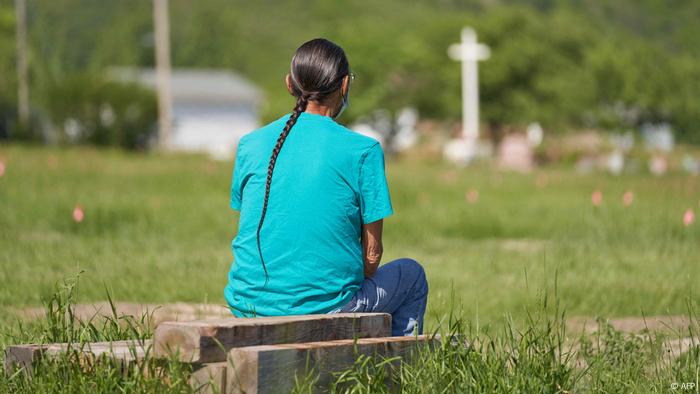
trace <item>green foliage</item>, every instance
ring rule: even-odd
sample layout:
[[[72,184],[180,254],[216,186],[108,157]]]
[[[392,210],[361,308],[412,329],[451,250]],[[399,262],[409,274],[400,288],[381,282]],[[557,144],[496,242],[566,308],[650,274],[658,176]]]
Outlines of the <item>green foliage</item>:
[[[16,46],[14,38],[15,24],[15,20],[14,9],[0,2],[0,139],[9,136],[9,131],[13,124],[13,120],[16,119],[16,93],[17,89],[16,82],[15,62]]]
[[[401,361],[400,357],[389,358],[373,355],[357,354],[353,365],[345,371],[335,374],[335,379],[332,384],[329,391],[332,393],[346,393],[350,394],[371,393],[378,393],[386,390],[387,386],[391,386],[390,371],[397,371]]]
[[[388,360],[376,355],[372,356],[361,355],[349,369],[335,375],[335,380],[325,389],[332,392],[369,393],[513,393],[562,393],[579,392],[638,393],[667,391],[674,382],[698,383],[697,375],[700,371],[700,345],[694,345],[683,356],[676,359],[662,352],[661,343],[669,338],[662,334],[650,332],[643,336],[623,333],[614,329],[605,319],[599,319],[599,329],[590,336],[572,337],[566,333],[565,315],[558,307],[557,294],[550,300],[546,295],[521,324],[509,319],[502,328],[480,327],[452,312],[441,320],[446,322],[429,335],[440,334],[438,344],[421,346],[408,358]],[[689,335],[697,341],[698,320],[696,315],[690,314],[689,332],[678,333],[679,337]],[[304,380],[299,380],[295,392],[311,392]],[[555,307],[547,306],[553,300]]]
[[[483,117],[491,124],[523,125],[533,121],[538,121],[549,127],[581,124],[582,114],[595,103],[594,79],[585,66],[587,52],[597,37],[591,33],[591,29],[586,20],[570,13],[561,12],[545,17],[528,8],[518,9],[503,7],[490,12],[478,24],[482,39],[492,47],[493,56],[481,67],[482,83]]]
[[[97,145],[107,145],[128,148],[144,147],[154,126],[157,114],[156,98],[153,92],[135,84],[126,84],[109,81],[89,75],[72,75],[62,79],[48,89],[47,96],[48,111],[52,119],[61,131],[64,139],[74,142],[85,142]],[[75,135],[67,134],[71,127]]]
[[[109,316],[103,316],[96,313],[87,320],[82,320],[76,317],[75,310],[78,283],[81,272],[75,276],[63,279],[61,283],[57,283],[51,293],[42,299],[45,315],[45,319],[24,324],[20,322],[17,330],[11,330],[3,333],[5,340],[14,343],[60,343],[79,344],[93,342],[115,341],[128,339],[143,340],[150,338],[153,334],[152,315],[146,314],[139,317],[118,314],[109,291],[105,292],[113,313]]]
[[[539,120],[550,132],[590,126],[613,130],[635,128],[645,122],[670,122],[681,140],[700,143],[700,105],[697,94],[700,89],[699,24],[692,23],[700,8],[695,1],[676,1],[672,8],[660,0],[601,2],[593,0],[511,0],[500,2],[418,0],[409,4],[398,0],[339,2],[320,1],[254,2],[215,0],[200,1],[172,0],[170,4],[173,62],[175,66],[235,69],[259,84],[267,94],[267,103],[263,110],[264,121],[289,111],[293,103],[282,84],[293,51],[303,41],[318,36],[328,37],[346,48],[357,80],[353,88],[352,104],[342,120],[349,121],[369,114],[376,108],[395,110],[406,105],[416,106],[423,117],[456,120],[460,117],[460,76],[458,63],[447,58],[446,46],[459,40],[459,30],[467,24],[476,28],[481,41],[491,46],[493,57],[481,65],[482,118],[496,131],[503,126],[520,126]],[[29,14],[33,101],[38,108],[48,106],[41,97],[77,74],[97,75],[112,66],[153,66],[152,10],[150,3],[137,0],[98,3],[93,0],[67,0],[47,2],[29,1]],[[0,8],[0,30],[8,32],[0,37],[0,70],[13,70],[12,7]],[[4,119],[13,119],[13,72],[0,72],[0,110]],[[133,146],[111,136],[88,141]],[[97,78],[87,79],[82,84],[101,84]]]
[[[580,356],[589,369],[593,371],[590,382],[593,390],[608,390],[614,392],[632,392],[642,390],[645,385],[649,385],[648,381],[635,381],[629,378],[633,376],[643,376],[647,367],[661,356],[660,347],[661,343],[660,338],[648,339],[638,336],[628,336],[616,330],[604,319],[598,318],[598,330],[592,338],[581,337],[581,345]]]
[[[134,362],[123,363],[105,354],[95,358],[85,357],[83,352],[90,343],[131,339],[142,345],[144,340],[154,335],[150,323],[152,316],[145,314],[137,319],[132,316],[118,315],[109,293],[107,297],[112,308],[112,316],[98,317],[94,316],[88,321],[81,321],[74,315],[74,304],[80,273],[74,277],[64,279],[62,284],[57,284],[54,292],[43,300],[47,319],[31,322],[28,326],[21,323],[14,329],[4,333],[2,347],[9,342],[13,344],[32,343],[63,343],[72,344],[66,352],[55,358],[45,358],[37,361],[30,372],[21,368],[0,376],[0,392],[27,393],[47,392],[56,393],[161,392],[191,393],[195,391],[189,384],[190,366],[172,359],[163,362],[152,357],[151,348],[146,348],[144,358]],[[135,346],[129,349],[134,359],[137,353]]]
[[[7,377],[0,377],[0,391],[16,393],[113,393],[117,392],[138,393],[196,393],[188,381],[191,371],[191,366],[173,360],[163,362],[150,356],[141,361],[123,365],[107,356],[86,360],[77,349],[68,352],[55,359],[41,360],[29,376],[22,369]]]

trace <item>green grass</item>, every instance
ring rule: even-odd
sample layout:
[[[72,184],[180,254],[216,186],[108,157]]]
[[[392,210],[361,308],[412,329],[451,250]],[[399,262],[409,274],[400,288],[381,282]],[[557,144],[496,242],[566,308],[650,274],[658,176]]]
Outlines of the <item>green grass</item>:
[[[457,382],[483,382],[469,389],[528,390],[539,383],[524,380],[528,372],[555,371],[560,376],[547,378],[546,392],[556,392],[556,383],[570,388],[579,383],[590,389],[611,384],[617,370],[631,371],[633,364],[611,364],[594,374],[574,381],[575,372],[563,372],[560,361],[531,358],[532,365],[519,372],[504,363],[506,350],[516,348],[527,335],[509,337],[508,330],[536,328],[544,343],[532,345],[535,350],[556,344],[556,330],[531,321],[528,312],[556,288],[558,308],[569,316],[634,316],[664,314],[688,314],[688,305],[697,300],[700,272],[700,223],[685,227],[681,217],[688,207],[700,212],[700,179],[678,173],[656,178],[643,173],[616,177],[604,175],[580,175],[566,167],[552,167],[526,175],[495,172],[484,165],[460,170],[431,159],[394,158],[386,162],[395,215],[385,220],[385,261],[400,257],[412,257],[424,264],[431,285],[426,329],[437,329],[439,320],[457,310],[466,336],[491,338],[500,345],[461,354],[433,353],[431,360],[448,357],[447,369],[482,360],[484,376],[476,369],[449,376]],[[115,300],[170,303],[178,301],[224,303],[222,294],[231,260],[230,243],[237,229],[237,214],[228,208],[232,162],[213,162],[202,156],[125,153],[120,151],[84,149],[50,149],[1,145],[0,158],[7,166],[0,182],[0,332],[17,332],[14,311],[36,305],[54,292],[55,285],[83,270],[76,302],[106,300],[106,288]],[[656,387],[664,392],[672,371],[649,373],[647,364],[619,378],[625,382],[638,382],[639,387]],[[437,382],[438,369],[404,376],[429,387]],[[75,204],[83,205],[86,220],[78,224],[71,219]],[[603,192],[603,205],[593,208],[590,195],[595,189]],[[622,194],[629,189],[636,194],[631,207],[623,207]],[[470,189],[479,190],[479,201],[470,205],[464,195]],[[40,326],[26,339],[44,336],[49,327]],[[643,346],[628,353],[635,356],[647,350]],[[2,345],[13,339],[5,334]],[[595,352],[588,357],[606,358]],[[617,338],[624,344],[634,339]],[[550,320],[557,317],[546,311]]]
[[[685,383],[694,388],[689,392],[697,392],[698,375],[700,371],[700,345],[683,357],[674,360],[664,352],[661,346],[662,337],[653,334],[648,337],[626,336],[601,321],[599,331],[592,338],[582,337],[574,342],[566,342],[564,315],[540,305],[524,324],[505,323],[500,330],[475,331],[473,326],[452,319],[449,330],[442,331],[453,335],[442,335],[442,341],[433,348],[421,347],[411,360],[398,365],[380,357],[357,357],[355,364],[347,370],[336,374],[336,379],[329,388],[331,392],[370,393],[400,392],[407,393],[566,393],[577,392],[630,393],[669,392],[675,383]],[[311,378],[297,384],[296,393],[310,392]],[[400,370],[387,373],[399,365]]]
[[[455,169],[437,162],[390,159],[388,174],[396,214],[385,221],[385,261],[400,257],[413,257],[425,265],[430,284],[429,322],[446,313],[452,286],[467,316],[487,323],[501,318],[506,312],[522,316],[522,307],[532,301],[557,269],[560,300],[570,315],[626,315],[684,313],[686,299],[698,298],[696,286],[700,278],[700,222],[686,228],[681,219],[686,208],[700,209],[700,179],[676,173],[659,179],[644,174],[615,177],[600,175],[579,175],[567,169],[544,170],[530,175],[504,174],[481,168]],[[83,301],[103,299],[107,285],[115,299],[145,302],[168,302],[181,301],[223,303],[222,293],[231,259],[230,242],[237,230],[237,214],[228,208],[232,162],[213,162],[199,156],[140,154],[85,149],[55,150],[0,146],[0,158],[6,162],[6,173],[0,180],[0,305],[5,309],[38,305],[42,294],[60,280],[84,269],[80,292]],[[84,206],[85,221],[77,225],[71,218],[75,204]],[[603,206],[596,208],[589,202],[592,191],[597,189],[603,191]],[[635,192],[635,202],[626,209],[620,199],[626,189]],[[479,202],[468,205],[464,195],[471,188],[479,191]],[[547,176],[547,186],[537,187],[537,179]]]
[[[463,393],[519,392],[528,393],[613,392],[626,393],[665,392],[681,383],[697,390],[700,372],[700,324],[694,303],[688,302],[689,325],[674,335],[693,338],[694,347],[679,358],[672,357],[663,346],[670,338],[664,333],[647,332],[642,335],[629,335],[617,331],[603,319],[599,320],[597,333],[567,339],[565,314],[560,308],[557,293],[552,297],[545,291],[540,303],[529,309],[522,324],[509,320],[497,329],[475,327],[471,322],[465,322],[453,307],[431,334],[440,333],[441,340],[427,346],[418,346],[410,357],[385,359],[376,355],[356,354],[354,364],[345,370],[336,372],[327,387],[320,386],[314,365],[307,365],[307,373],[297,376],[294,393],[318,392],[320,387],[331,393]],[[78,277],[58,283],[53,294],[44,300],[47,318],[5,331],[3,336],[15,343],[43,343],[66,342],[80,345],[54,359],[41,359],[28,374],[20,369],[8,376],[0,374],[0,392],[43,392],[80,393],[111,392],[196,392],[189,382],[191,366],[178,362],[176,356],[167,361],[153,358],[151,348],[146,348],[146,356],[138,362],[122,365],[106,357],[94,359],[81,357],[81,351],[89,342],[128,339],[144,340],[152,335],[147,314],[138,319],[118,315],[112,304],[113,315],[100,320],[91,319],[84,321],[73,319],[73,303]]]

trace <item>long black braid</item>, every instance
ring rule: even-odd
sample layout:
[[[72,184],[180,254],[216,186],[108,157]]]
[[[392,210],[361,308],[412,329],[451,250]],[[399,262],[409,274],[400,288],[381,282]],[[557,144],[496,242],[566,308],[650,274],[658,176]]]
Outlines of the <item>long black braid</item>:
[[[292,128],[296,123],[301,113],[305,111],[309,101],[316,101],[323,102],[327,98],[341,89],[344,78],[349,75],[349,63],[342,48],[328,40],[319,38],[308,41],[297,49],[291,63],[291,93],[297,98],[295,107],[284,128],[278,138],[272,151],[268,167],[262,211],[256,234],[257,246],[265,276],[265,284],[269,280],[267,268],[263,257],[260,238],[261,231],[267,210],[273,172],[278,156],[283,145]]]
[[[268,167],[265,189],[265,192],[261,216],[258,226],[256,235],[257,245],[263,269],[265,273],[266,283],[268,279],[268,275],[261,248],[260,238],[260,234],[266,213],[270,191],[273,172],[276,161],[280,151],[289,133],[302,112],[304,112],[308,103],[308,98],[301,96],[297,98],[297,102],[290,117],[288,119],[282,132],[278,138],[271,155]]]

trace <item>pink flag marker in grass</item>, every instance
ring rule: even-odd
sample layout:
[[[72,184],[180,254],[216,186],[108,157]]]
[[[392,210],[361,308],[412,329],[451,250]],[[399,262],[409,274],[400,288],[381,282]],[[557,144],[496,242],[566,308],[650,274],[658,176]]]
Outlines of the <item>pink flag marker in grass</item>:
[[[694,223],[695,219],[695,215],[693,210],[691,209],[687,209],[684,214],[683,217],[683,222],[685,226],[689,226]]]
[[[5,164],[1,159],[0,161],[0,177],[2,177],[5,173]]]
[[[633,203],[634,199],[634,193],[631,191],[627,191],[623,194],[622,201],[623,201],[623,205],[626,207],[630,206]]]
[[[471,189],[466,193],[465,197],[468,203],[473,204],[479,201],[479,193],[477,190]]]
[[[593,192],[591,196],[591,201],[593,205],[597,207],[601,205],[603,197],[602,192],[598,190],[597,190]]]
[[[78,204],[74,208],[72,216],[73,216],[73,220],[77,223],[81,223],[84,219],[84,212],[82,207]]]

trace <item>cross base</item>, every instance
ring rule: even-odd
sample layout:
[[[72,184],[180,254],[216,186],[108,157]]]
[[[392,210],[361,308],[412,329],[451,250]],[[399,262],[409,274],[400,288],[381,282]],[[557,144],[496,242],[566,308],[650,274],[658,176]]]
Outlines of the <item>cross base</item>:
[[[443,156],[449,161],[459,165],[465,166],[470,164],[477,159],[488,157],[492,156],[492,148],[490,144],[482,144],[477,139],[457,138],[451,140],[446,143],[443,149]]]

